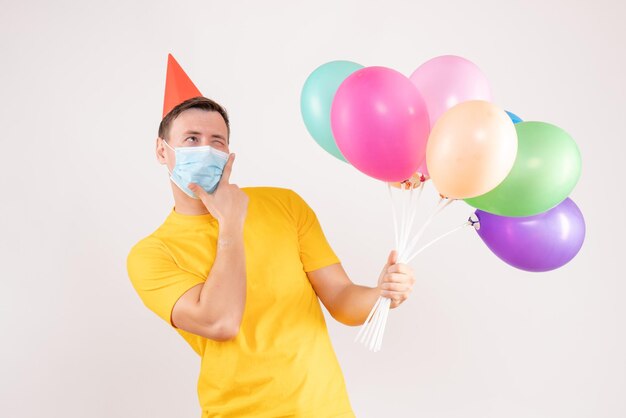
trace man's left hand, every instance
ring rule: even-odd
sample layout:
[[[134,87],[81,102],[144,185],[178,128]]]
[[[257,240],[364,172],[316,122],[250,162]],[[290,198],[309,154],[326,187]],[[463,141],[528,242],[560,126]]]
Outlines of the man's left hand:
[[[391,303],[390,308],[395,308],[402,304],[408,297],[412,290],[415,279],[413,270],[409,265],[401,263],[397,263],[397,251],[393,250],[390,253],[386,264],[381,272],[378,282],[378,287],[381,296],[391,299]]]

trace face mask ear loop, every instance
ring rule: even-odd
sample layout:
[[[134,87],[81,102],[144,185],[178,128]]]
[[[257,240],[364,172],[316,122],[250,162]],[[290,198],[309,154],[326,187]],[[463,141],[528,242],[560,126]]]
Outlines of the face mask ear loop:
[[[162,142],[166,144],[165,145],[171,149],[171,150],[175,151],[175,149],[169,145],[167,141],[166,140],[162,138]]]
[[[166,140],[164,139],[162,139],[162,140],[168,148],[169,147],[172,151],[176,152],[176,150],[168,144]],[[166,165],[166,168],[169,174],[170,174],[170,178],[172,177],[172,173]]]

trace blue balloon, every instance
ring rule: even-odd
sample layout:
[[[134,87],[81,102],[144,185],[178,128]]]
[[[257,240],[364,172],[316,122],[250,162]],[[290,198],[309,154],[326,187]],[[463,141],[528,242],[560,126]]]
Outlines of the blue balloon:
[[[507,111],[506,112],[510,118],[513,122],[515,124],[516,124],[523,121],[520,117],[511,112]]]

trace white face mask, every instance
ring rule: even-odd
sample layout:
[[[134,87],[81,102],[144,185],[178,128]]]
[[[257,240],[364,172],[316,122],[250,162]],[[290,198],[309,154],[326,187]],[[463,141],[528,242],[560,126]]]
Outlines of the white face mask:
[[[175,152],[175,165],[173,169],[170,173],[170,179],[184,192],[189,196],[193,198],[198,199],[194,194],[187,186],[190,183],[196,183],[208,193],[213,193],[217,186],[221,178],[225,165],[228,160],[229,154],[209,146],[179,147],[173,148],[164,139],[163,143]]]

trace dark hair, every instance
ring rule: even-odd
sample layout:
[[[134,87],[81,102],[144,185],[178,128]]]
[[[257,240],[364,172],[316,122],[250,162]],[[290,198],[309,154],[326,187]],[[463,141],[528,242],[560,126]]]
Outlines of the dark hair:
[[[158,136],[166,140],[167,140],[166,136],[169,132],[170,125],[180,114],[186,110],[194,108],[201,109],[201,110],[218,112],[223,118],[226,124],[228,132],[228,138],[230,135],[230,130],[228,114],[222,106],[216,102],[206,97],[199,96],[188,99],[174,107],[162,120],[159,126]]]

